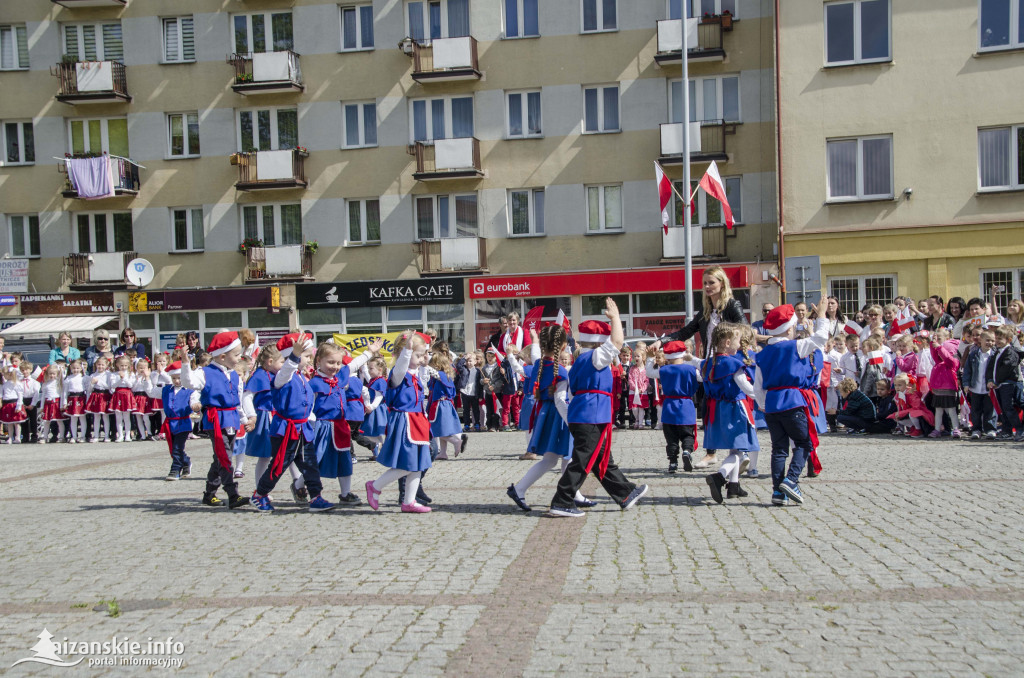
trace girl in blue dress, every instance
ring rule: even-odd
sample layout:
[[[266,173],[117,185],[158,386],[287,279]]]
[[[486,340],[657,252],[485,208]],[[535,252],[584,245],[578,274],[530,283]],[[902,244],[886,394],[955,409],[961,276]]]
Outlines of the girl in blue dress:
[[[430,422],[430,436],[436,439],[439,451],[437,459],[447,459],[447,447],[449,443],[453,446],[455,458],[461,453],[468,436],[462,432],[462,425],[454,404],[456,389],[452,380],[454,372],[447,351],[438,351],[433,353],[429,366],[432,370],[432,376],[429,385],[428,417]]]
[[[432,509],[416,502],[416,492],[419,488],[420,474],[431,467],[429,444],[430,440],[430,424],[423,410],[422,389],[415,374],[427,361],[427,345],[420,334],[405,332],[396,340],[394,351],[398,356],[388,378],[385,402],[389,408],[387,436],[376,461],[389,469],[376,480],[366,482],[367,503],[376,511],[379,505],[377,499],[384,487],[400,478],[407,478],[401,511],[408,513],[428,513]]]
[[[377,357],[370,360],[366,367],[369,377],[367,385],[367,393],[364,402],[366,414],[361,431],[363,441],[372,446],[371,451],[371,459],[375,461],[387,431],[388,408],[384,401],[387,389],[387,363],[383,358]]]
[[[702,363],[701,374],[707,399],[708,415],[704,438],[704,446],[709,449],[727,449],[731,452],[717,471],[705,477],[713,499],[718,503],[723,502],[722,488],[728,486],[728,498],[748,496],[738,482],[743,453],[759,449],[752,409],[753,387],[748,379],[743,359],[736,355],[740,344],[740,328],[730,323],[720,323],[713,331],[711,340],[714,355]]]
[[[737,356],[743,360],[745,371],[749,382],[753,384],[756,368],[756,359],[757,345],[753,329],[748,325],[739,325],[740,331],[740,346]],[[748,478],[759,478],[757,466],[759,450],[753,450],[744,454],[741,462],[740,473],[746,473]],[[749,398],[752,402],[755,430],[766,430],[767,426],[763,412],[757,404],[755,399]]]

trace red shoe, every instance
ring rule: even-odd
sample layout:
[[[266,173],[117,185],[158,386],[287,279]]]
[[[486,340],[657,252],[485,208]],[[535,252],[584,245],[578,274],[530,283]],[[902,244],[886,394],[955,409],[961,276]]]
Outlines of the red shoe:
[[[376,496],[381,493],[375,489],[373,485],[373,481],[367,481],[366,486],[365,484],[368,505],[374,510],[378,510],[379,505]]]
[[[405,513],[427,513],[431,512],[431,508],[427,506],[422,505],[418,503],[411,504],[402,504],[401,511]]]
[[[914,438],[919,438],[923,437],[923,434],[918,428],[914,427],[909,430],[908,436]]]

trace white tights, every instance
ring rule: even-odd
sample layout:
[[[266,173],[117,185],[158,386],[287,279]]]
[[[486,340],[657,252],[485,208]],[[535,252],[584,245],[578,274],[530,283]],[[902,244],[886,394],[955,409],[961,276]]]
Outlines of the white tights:
[[[739,471],[742,459],[742,453],[736,450],[730,450],[730,454],[726,458],[721,464],[718,472],[725,478],[727,482],[738,482],[739,478]]]
[[[131,428],[131,412],[114,411],[116,436],[117,441],[127,441]]]
[[[86,428],[85,415],[69,415],[70,423],[70,428],[71,438],[74,440],[81,441],[84,437]]]
[[[759,454],[759,450],[752,450],[746,453],[749,458],[751,469],[757,469],[757,463]]]
[[[959,422],[957,408],[953,407],[954,408],[937,408],[935,411],[935,429],[939,431],[944,430],[944,414],[948,414],[953,429],[959,429]]]
[[[379,478],[372,483],[374,490],[380,492],[389,484],[396,481],[400,478],[405,477],[405,490],[403,498],[403,504],[408,505],[416,504],[415,498],[419,488],[421,473],[416,471],[411,472],[400,469],[389,469],[382,474]]]
[[[636,408],[635,406],[632,410],[637,426],[639,427],[643,426],[645,417],[644,416],[644,410],[641,408]]]
[[[150,434],[149,425],[149,415],[147,414],[136,413],[135,416],[139,431],[140,431],[141,440],[145,440],[149,438]]]
[[[18,441],[20,444],[20,434],[21,424],[14,423],[10,424],[6,424],[7,429],[9,437],[7,443],[12,444]]]
[[[918,417],[914,416],[909,416],[908,418],[902,419],[897,422],[903,431],[907,431],[912,428],[920,430],[920,423]]]
[[[352,476],[339,476],[338,479],[340,495],[344,497],[351,493],[351,484]]]
[[[105,432],[107,439],[111,437],[110,423],[107,414],[95,413],[91,415],[93,424],[92,431],[92,439],[94,442],[99,440],[101,432]]]
[[[63,418],[58,420],[43,420],[43,429],[44,435],[43,440],[48,440],[51,428],[52,421],[56,421],[58,428],[58,432],[56,440],[58,442],[64,442],[64,422]]]
[[[457,435],[446,436],[438,438],[439,454],[443,454],[447,456],[446,453],[447,446],[450,442],[454,449],[454,456],[458,456],[460,454],[462,446],[461,434],[455,434]]]
[[[561,468],[560,473],[564,473],[569,463],[569,459],[558,454],[550,452],[546,452],[533,466],[531,466],[523,477],[514,487],[517,494],[520,498],[525,498],[526,491],[546,473],[554,469],[555,465],[561,460]],[[574,499],[580,501],[585,500],[585,496],[578,490]]]

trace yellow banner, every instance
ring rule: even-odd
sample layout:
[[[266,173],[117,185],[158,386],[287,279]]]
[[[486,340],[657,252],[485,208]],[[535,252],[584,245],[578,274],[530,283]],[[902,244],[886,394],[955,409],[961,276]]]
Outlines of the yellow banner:
[[[379,338],[384,338],[384,345],[380,352],[380,356],[386,359],[391,359],[395,342],[402,332],[392,332],[381,334],[341,334],[337,333],[333,334],[333,340],[335,344],[347,347],[350,351],[353,357],[360,355],[366,348],[370,344]]]

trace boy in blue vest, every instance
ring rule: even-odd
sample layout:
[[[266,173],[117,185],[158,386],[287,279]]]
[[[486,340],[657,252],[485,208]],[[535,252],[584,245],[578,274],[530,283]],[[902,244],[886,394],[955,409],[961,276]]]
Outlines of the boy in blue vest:
[[[785,505],[787,498],[802,505],[804,498],[798,484],[800,474],[811,452],[817,445],[817,432],[810,414],[810,404],[815,396],[805,385],[809,381],[814,369],[808,357],[824,346],[828,338],[828,319],[817,317],[817,306],[811,305],[810,319],[814,319],[814,333],[808,338],[794,340],[796,316],[792,305],[787,304],[772,309],[764,321],[763,329],[770,337],[764,349],[757,354],[754,387],[755,398],[764,413],[772,444],[771,466],[774,492],[772,498],[773,505]],[[786,465],[791,441],[793,448],[793,457],[787,472]]]
[[[686,364],[687,347],[682,341],[670,341],[664,347],[664,356],[667,364],[659,368],[655,364],[654,354],[661,345],[660,339],[650,346],[652,356],[646,362],[646,372],[649,379],[659,379],[663,392],[663,409],[661,418],[668,460],[668,473],[677,472],[680,451],[682,452],[684,471],[692,471],[692,452],[696,446],[696,411],[693,401],[699,381],[698,370],[699,360]]]
[[[171,379],[171,383],[163,386],[161,394],[163,409],[165,417],[161,430],[167,442],[172,462],[170,471],[166,477],[166,481],[175,481],[190,474],[192,462],[185,452],[185,445],[192,428],[191,413],[201,411],[200,395],[196,391],[184,388],[180,379],[181,361],[175,361],[168,366],[164,374]]]
[[[628,480],[611,458],[611,435],[613,427],[614,404],[612,394],[613,378],[610,365],[623,346],[624,338],[618,309],[613,300],[608,297],[604,312],[611,325],[593,320],[580,323],[578,339],[583,350],[569,371],[569,389],[574,395],[568,406],[568,423],[574,446],[571,460],[561,477],[551,504],[550,515],[564,517],[579,517],[585,514],[574,505],[574,499],[589,472],[593,471],[608,494],[626,511],[649,491],[646,485],[638,486]]]
[[[244,507],[249,503],[249,499],[239,496],[237,484],[234,479],[230,453],[242,420],[240,378],[234,370],[242,351],[237,332],[220,332],[213,337],[209,346],[212,362],[205,367],[192,369],[184,349],[177,349],[174,356],[182,365],[180,380],[183,385],[200,393],[200,401],[205,411],[201,427],[208,432],[214,449],[214,457],[208,472],[206,488],[201,502],[207,506],[220,507],[225,503],[215,496],[219,487],[223,486],[228,496],[228,504],[231,509]],[[251,430],[253,424],[246,424],[246,430]]]

